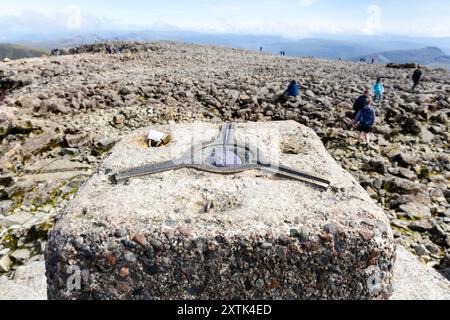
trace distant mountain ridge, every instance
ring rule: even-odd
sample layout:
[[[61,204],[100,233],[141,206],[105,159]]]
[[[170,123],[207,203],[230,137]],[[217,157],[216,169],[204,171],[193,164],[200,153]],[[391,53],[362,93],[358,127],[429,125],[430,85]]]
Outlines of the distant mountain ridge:
[[[26,46],[14,44],[0,44],[0,60],[7,58],[12,60],[24,58],[39,57],[43,55],[48,54],[48,50],[31,48]]]
[[[402,40],[362,39],[357,38],[351,39],[307,38],[301,39],[291,39],[278,36],[262,35],[240,34],[214,34],[185,31],[164,31],[152,30],[154,31],[114,32],[104,32],[97,34],[73,35],[69,37],[59,39],[55,38],[50,40],[29,42],[22,42],[23,44],[34,47],[46,49],[74,47],[84,44],[91,43],[104,42],[110,40],[135,41],[142,41],[169,40],[193,43],[203,45],[218,45],[253,50],[258,50],[262,46],[264,52],[269,52],[275,54],[285,51],[288,56],[312,56],[320,58],[333,59],[338,59],[338,58],[350,60],[354,57],[366,55],[376,52],[382,52],[401,48],[412,49],[423,47],[426,45],[407,40],[401,41]]]
[[[375,53],[362,56],[368,60],[369,62],[373,56],[378,63],[388,63],[392,62],[397,63],[416,63],[424,65],[441,65],[449,67],[450,65],[450,56],[445,54],[445,52],[439,48],[435,47],[428,47],[420,49],[397,50]],[[355,57],[351,60],[357,61],[362,57]]]
[[[145,41],[168,40],[204,45],[215,45],[253,50],[259,50],[262,46],[264,52],[278,54],[283,50],[287,56],[310,56],[328,59],[338,59],[358,61],[362,57],[369,58],[373,55],[377,56],[377,61],[382,63],[395,62],[401,63],[414,62],[429,66],[450,68],[449,56],[446,55],[445,50],[450,53],[450,38],[430,39],[385,36],[369,37],[332,37],[325,35],[312,38],[294,39],[271,35],[206,33],[178,30],[142,30],[140,31],[106,31],[93,34],[73,34],[64,38],[55,37],[33,41],[21,41],[23,45],[35,48],[41,48],[48,51],[55,48],[68,48],[86,44],[98,43],[113,40],[147,42]]]

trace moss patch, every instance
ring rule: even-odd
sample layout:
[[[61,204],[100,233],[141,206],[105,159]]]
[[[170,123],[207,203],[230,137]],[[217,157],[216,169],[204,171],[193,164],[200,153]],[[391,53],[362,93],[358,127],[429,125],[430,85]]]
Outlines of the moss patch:
[[[8,230],[8,234],[1,239],[0,238],[0,243],[4,246],[12,251],[16,249],[17,247],[18,242],[19,238],[18,238],[14,235],[12,230]]]

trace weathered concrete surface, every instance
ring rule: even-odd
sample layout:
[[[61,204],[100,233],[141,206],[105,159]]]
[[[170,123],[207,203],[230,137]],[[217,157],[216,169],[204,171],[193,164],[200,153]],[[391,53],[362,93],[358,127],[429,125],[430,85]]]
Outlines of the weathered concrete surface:
[[[219,135],[220,125],[205,124],[193,134],[191,124],[151,128],[171,133],[174,139],[169,146],[147,149],[144,139],[147,129],[129,135],[116,145],[97,173],[82,187],[50,235],[46,256],[48,295],[50,299],[269,299],[373,299],[386,298],[391,294],[395,248],[389,223],[383,211],[375,205],[361,186],[332,159],[312,130],[293,122],[283,122],[238,124],[238,140],[249,137],[251,142],[258,137],[259,146],[273,162],[279,157],[284,164],[325,176],[331,180],[332,188],[326,193],[303,183],[276,177],[256,171],[226,176],[185,169],[131,180],[127,183],[114,186],[108,180],[109,169],[114,171],[142,164],[163,161],[182,155],[192,142],[211,141]],[[212,199],[215,209],[204,214],[204,205]],[[68,290],[67,281],[75,285],[78,276],[81,289]]]
[[[396,263],[394,269],[394,276],[393,280],[394,292],[390,299],[393,300],[450,300],[450,282],[443,277],[434,269],[422,263],[402,246],[398,246]],[[0,300],[47,300],[47,289],[45,273],[45,266],[44,261],[37,261],[19,268],[12,280],[0,278]],[[22,271],[27,270],[27,272]]]

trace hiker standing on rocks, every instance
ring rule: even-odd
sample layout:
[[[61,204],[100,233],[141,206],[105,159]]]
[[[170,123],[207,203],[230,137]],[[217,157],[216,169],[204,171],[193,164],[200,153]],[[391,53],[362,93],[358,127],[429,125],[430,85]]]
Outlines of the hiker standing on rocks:
[[[362,135],[364,135],[365,147],[368,148],[370,141],[370,133],[375,123],[376,119],[376,115],[371,103],[370,99],[365,100],[365,105],[363,109],[359,111],[354,121],[354,125],[357,126],[358,133],[358,144],[362,143],[361,142]]]
[[[13,85],[11,82],[11,80],[7,79],[6,80],[0,79],[0,104],[6,98],[7,94],[7,90],[9,90]]]
[[[357,99],[354,103],[353,107],[354,113],[354,119],[356,119],[357,114],[363,109],[369,99],[369,90],[365,90],[364,93],[364,94],[357,98]]]
[[[384,92],[385,92],[384,87],[381,81],[381,78],[377,78],[376,82],[373,84],[372,89],[374,97],[374,101],[375,103],[379,103],[382,100]]]
[[[420,69],[420,65],[414,72],[412,77],[413,81],[412,93],[413,92],[415,92],[415,90],[421,79],[422,75],[422,71]]]
[[[371,64],[375,64],[375,56],[373,56],[371,62]]]

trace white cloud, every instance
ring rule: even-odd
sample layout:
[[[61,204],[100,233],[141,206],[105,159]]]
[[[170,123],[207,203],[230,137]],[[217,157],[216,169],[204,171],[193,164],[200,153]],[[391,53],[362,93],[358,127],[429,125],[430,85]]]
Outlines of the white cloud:
[[[316,33],[335,34],[343,33],[349,29],[345,26],[336,25],[336,21],[323,19],[319,23],[315,23],[313,19],[304,19],[297,21],[275,20],[245,20],[237,21],[224,19],[219,23],[210,23],[201,21],[195,22],[190,21],[186,22],[180,21],[171,25],[181,30],[188,30],[201,32],[224,33],[266,34],[273,35],[278,35],[290,38],[306,37]]]
[[[414,36],[450,36],[450,25],[442,18],[443,12],[423,17],[419,23],[411,24],[408,17],[399,17],[393,20],[382,17],[382,9],[374,4],[367,7],[367,17],[362,16],[362,21],[358,19],[349,19],[348,16],[361,16],[353,12],[343,15],[326,12],[314,12],[314,5],[319,4],[320,0],[290,0],[275,8],[269,6],[274,2],[267,0],[262,0],[261,8],[270,8],[274,11],[268,12],[262,9],[256,15],[249,4],[236,3],[230,4],[213,3],[204,4],[203,9],[209,9],[210,15],[198,16],[192,16],[188,14],[171,12],[167,14],[163,9],[160,14],[154,11],[141,15],[136,11],[137,17],[128,14],[118,15],[108,11],[101,12],[84,7],[73,6],[69,7],[60,6],[56,7],[45,6],[39,7],[38,3],[32,5],[5,3],[0,12],[0,41],[4,42],[10,39],[20,39],[21,35],[40,36],[52,35],[56,33],[67,34],[121,30],[142,30],[146,29],[179,30],[226,33],[243,33],[277,35],[294,38],[311,36],[317,34],[360,34],[375,35],[387,30],[395,34]],[[282,13],[286,10],[291,10],[288,20]],[[292,10],[292,5],[303,8],[299,10]],[[109,14],[111,19],[103,18]],[[383,7],[387,12],[389,7]],[[311,9],[311,14],[306,14]]]
[[[308,7],[316,3],[318,1],[316,0],[298,0],[297,5],[298,3],[298,6],[304,7]]]
[[[382,30],[382,12],[380,7],[376,5],[370,5],[367,9],[366,13],[368,14],[368,17],[365,25],[363,29],[363,32],[368,35],[374,35],[381,32]]]
[[[68,7],[63,11],[47,14],[37,10],[22,10],[18,12],[7,15],[0,16],[0,30],[7,35],[33,34],[38,35],[44,35],[56,33],[71,32],[75,31],[80,32],[89,32],[104,29],[113,26],[112,22],[106,19],[97,17],[84,13],[76,6]]]
[[[242,7],[238,5],[207,5],[207,8],[214,11],[221,12],[238,12],[242,10]]]

